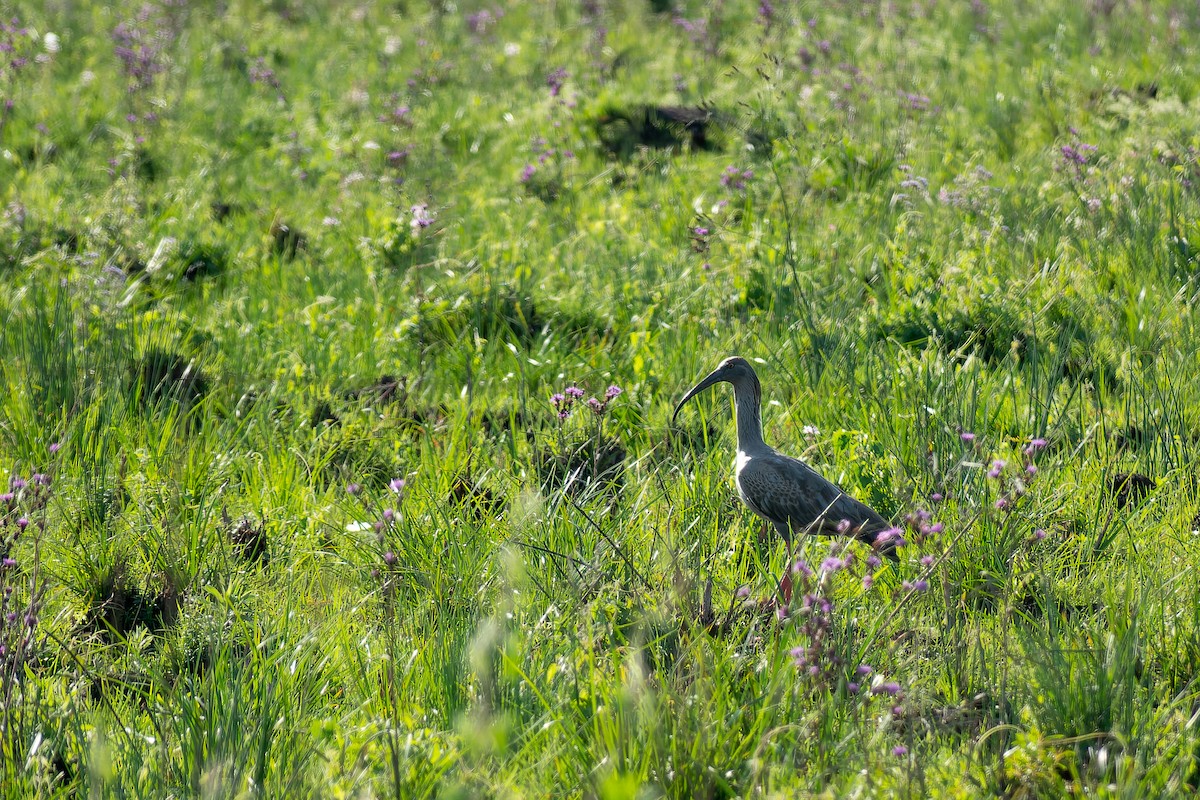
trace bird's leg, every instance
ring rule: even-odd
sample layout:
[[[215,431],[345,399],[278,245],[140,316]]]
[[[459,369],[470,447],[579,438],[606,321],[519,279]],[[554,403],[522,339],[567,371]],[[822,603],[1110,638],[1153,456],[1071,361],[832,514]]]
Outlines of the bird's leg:
[[[790,606],[793,592],[793,585],[791,577],[792,567],[792,552],[791,539],[788,537],[784,537],[785,545],[785,567],[784,572],[779,584],[779,595],[785,608]]]

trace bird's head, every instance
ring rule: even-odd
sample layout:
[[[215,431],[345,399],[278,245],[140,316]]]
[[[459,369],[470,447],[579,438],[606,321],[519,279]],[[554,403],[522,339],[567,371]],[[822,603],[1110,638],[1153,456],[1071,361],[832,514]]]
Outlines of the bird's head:
[[[683,405],[698,394],[713,385],[720,382],[728,382],[737,387],[746,383],[757,387],[758,382],[756,373],[750,363],[745,358],[734,356],[725,359],[710,373],[689,390],[676,406],[672,419],[673,423]]]

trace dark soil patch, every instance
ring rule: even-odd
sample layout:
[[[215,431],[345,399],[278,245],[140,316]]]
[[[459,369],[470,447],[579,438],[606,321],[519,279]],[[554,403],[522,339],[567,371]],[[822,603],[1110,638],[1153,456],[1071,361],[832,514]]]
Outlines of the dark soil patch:
[[[248,516],[244,516],[235,523],[223,512],[225,528],[234,553],[244,563],[258,567],[264,567],[269,562],[269,544],[265,526],[256,522]]]
[[[185,242],[178,253],[183,267],[182,276],[185,281],[195,281],[205,278],[217,277],[224,274],[228,269],[230,258],[227,250],[223,247],[206,243]]]
[[[335,411],[332,405],[328,400],[322,399],[315,404],[309,420],[310,427],[317,428],[328,426],[335,426],[341,424],[341,418]]]
[[[624,484],[624,464],[627,454],[625,449],[618,440],[608,437],[602,438],[598,444],[595,439],[590,437],[586,440],[569,442],[562,451],[552,448],[544,448],[536,455],[535,468],[544,487],[556,491],[561,490],[571,495],[579,495],[590,489],[599,487],[616,494]]]
[[[209,393],[210,385],[208,377],[193,361],[178,353],[150,348],[135,365],[133,380],[137,400],[146,406],[165,399],[183,403],[195,403]]]
[[[625,108],[609,107],[596,116],[593,123],[603,148],[613,156],[626,159],[640,149],[664,149],[679,148],[686,144],[697,150],[719,150],[712,135],[715,130],[716,114],[712,109],[703,107],[665,106],[645,104]]]
[[[1157,486],[1156,481],[1151,477],[1135,472],[1128,473],[1116,473],[1107,482],[1105,488],[1108,495],[1115,503],[1118,508],[1123,508],[1137,503],[1149,495]]]
[[[182,599],[178,593],[165,586],[155,593],[139,585],[131,576],[126,561],[118,560],[100,575],[88,601],[88,609],[82,623],[83,628],[100,634],[113,641],[125,638],[137,628],[142,627],[152,632],[160,632],[178,621]]]
[[[357,400],[372,406],[379,404],[405,403],[408,395],[407,388],[407,379],[403,377],[397,378],[387,374],[380,376],[378,380],[367,386],[345,391],[343,395],[347,400]]]
[[[494,409],[484,409],[479,418],[479,424],[486,436],[490,437],[502,434],[510,434],[516,430],[521,429],[525,430],[527,436],[532,435],[532,431],[529,427],[526,416],[518,407],[510,405]]]
[[[214,221],[220,223],[224,223],[234,214],[241,213],[242,209],[240,205],[217,200],[212,202],[210,206],[210,213]]]
[[[504,339],[528,349],[544,338],[554,337],[573,345],[600,342],[610,335],[609,325],[601,318],[584,309],[565,307],[547,299],[536,297],[509,287],[498,287],[479,292],[468,292],[453,300],[442,299],[423,302],[418,310],[416,323],[410,334],[420,346],[456,346],[467,336],[476,333],[487,339]]]
[[[477,522],[494,517],[503,512],[506,506],[505,500],[491,489],[464,473],[455,477],[447,497],[447,503],[453,508],[460,510],[467,518]]]
[[[277,220],[271,224],[270,232],[272,253],[286,259],[294,258],[299,252],[306,250],[308,240],[306,235],[286,222]]]

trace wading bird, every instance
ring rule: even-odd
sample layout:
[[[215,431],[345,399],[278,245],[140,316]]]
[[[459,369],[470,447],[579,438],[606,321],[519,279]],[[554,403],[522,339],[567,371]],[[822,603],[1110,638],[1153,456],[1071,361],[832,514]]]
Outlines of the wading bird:
[[[672,423],[684,404],[702,391],[719,382],[727,382],[733,385],[737,434],[736,483],[740,498],[755,514],[772,524],[790,549],[794,537],[810,533],[825,535],[849,535],[868,544],[895,562],[895,542],[900,532],[871,508],[848,495],[801,460],[781,454],[763,441],[761,418],[761,384],[751,364],[741,357],[730,357],[688,391],[675,408]],[[790,580],[786,574],[780,588],[786,602],[790,600]]]

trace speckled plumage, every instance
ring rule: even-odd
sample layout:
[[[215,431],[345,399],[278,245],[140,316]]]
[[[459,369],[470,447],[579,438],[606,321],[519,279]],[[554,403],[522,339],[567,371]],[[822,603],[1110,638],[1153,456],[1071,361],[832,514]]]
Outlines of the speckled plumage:
[[[782,454],[763,442],[761,430],[761,388],[756,373],[745,359],[734,357],[725,360],[686,394],[675,409],[675,416],[686,402],[701,391],[718,382],[730,382],[734,389],[738,442],[735,469],[738,492],[744,503],[759,516],[772,524],[784,540],[790,543],[794,537],[808,533],[827,535],[850,535],[875,547],[892,559],[896,558],[890,537],[880,537],[881,533],[891,530],[889,523],[874,510],[845,493],[802,461]]]

